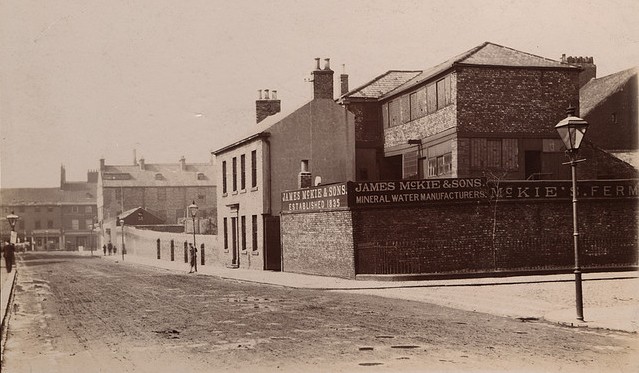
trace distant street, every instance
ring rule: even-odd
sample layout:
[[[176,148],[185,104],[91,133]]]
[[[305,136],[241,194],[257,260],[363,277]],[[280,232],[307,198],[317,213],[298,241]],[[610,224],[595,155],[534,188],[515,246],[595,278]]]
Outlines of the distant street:
[[[18,261],[19,271],[14,310],[10,325],[2,372],[140,372],[297,371],[301,372],[490,371],[637,372],[637,335],[603,330],[566,328],[541,322],[526,322],[421,303],[343,292],[295,289],[225,280],[203,275],[191,275],[61,252],[20,254]]]

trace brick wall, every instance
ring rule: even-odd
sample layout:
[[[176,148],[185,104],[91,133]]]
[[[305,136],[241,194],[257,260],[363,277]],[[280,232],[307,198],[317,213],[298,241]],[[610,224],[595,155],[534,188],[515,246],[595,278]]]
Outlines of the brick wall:
[[[466,273],[529,270],[570,269],[574,264],[572,233],[572,205],[570,200],[523,202],[519,201],[475,202],[440,205],[353,210],[300,214],[282,214],[283,271],[352,278],[356,274]],[[578,205],[581,265],[586,268],[636,266],[639,218],[639,206],[636,200],[583,200]]]
[[[303,214],[281,214],[282,262],[282,271],[291,272],[349,278],[355,277],[353,236],[351,211],[343,210],[339,211],[322,212]]]
[[[529,135],[547,135],[551,138],[557,137],[553,126],[566,115],[566,109],[570,104],[579,107],[579,72],[570,70],[528,69],[492,67],[488,68],[476,67],[463,67],[458,70],[457,79],[457,119],[458,131],[464,133],[485,133],[489,134],[522,133]]]

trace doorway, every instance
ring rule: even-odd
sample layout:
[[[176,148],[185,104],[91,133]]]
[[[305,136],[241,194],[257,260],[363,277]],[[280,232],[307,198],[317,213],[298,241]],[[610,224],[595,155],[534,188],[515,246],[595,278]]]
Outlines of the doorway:
[[[525,180],[537,180],[541,174],[542,168],[541,151],[525,151]]]
[[[264,234],[265,270],[282,271],[281,260],[282,250],[281,250],[280,227],[280,216],[264,216]]]

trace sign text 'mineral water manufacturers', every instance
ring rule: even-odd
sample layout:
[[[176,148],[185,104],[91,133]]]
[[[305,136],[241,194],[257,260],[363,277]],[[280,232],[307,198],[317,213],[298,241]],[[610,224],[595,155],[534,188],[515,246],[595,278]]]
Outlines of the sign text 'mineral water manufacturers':
[[[385,206],[407,205],[470,201],[487,202],[502,200],[555,200],[572,198],[572,187],[570,181],[534,181],[492,180],[488,181],[484,178],[452,178],[444,179],[408,180],[339,183],[283,192],[282,197],[282,212],[300,212],[327,211],[345,207],[360,208],[371,208]],[[639,180],[590,180],[580,181],[577,186],[579,199],[616,199],[639,198]]]

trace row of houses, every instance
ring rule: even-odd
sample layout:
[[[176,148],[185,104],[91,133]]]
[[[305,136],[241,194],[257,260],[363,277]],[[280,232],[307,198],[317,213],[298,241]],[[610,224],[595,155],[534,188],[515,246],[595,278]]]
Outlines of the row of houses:
[[[596,67],[591,57],[564,57],[553,60],[487,42],[433,67],[423,70],[390,70],[354,89],[349,89],[348,75],[340,74],[340,96],[335,98],[334,75],[329,59],[317,59],[312,74],[313,96],[303,106],[284,111],[276,91],[261,90],[255,103],[256,123],[252,130],[212,152],[212,161],[207,164],[187,164],[183,158],[176,164],[148,164],[134,156],[131,165],[108,165],[102,159],[96,174],[93,217],[102,243],[111,240],[110,233],[119,218],[141,208],[157,222],[167,225],[183,225],[188,205],[195,201],[199,207],[198,217],[209,219],[208,230],[200,224],[193,228],[200,233],[218,233],[221,264],[237,268],[280,270],[282,266],[281,217],[283,191],[348,181],[364,181],[484,177],[502,180],[561,180],[569,178],[569,170],[564,165],[563,145],[553,126],[566,115],[566,109],[571,106],[591,124],[582,154],[590,160],[579,168],[580,177],[590,179],[636,178],[637,127],[637,68],[596,79]],[[4,210],[20,207],[15,201],[1,198]]]

